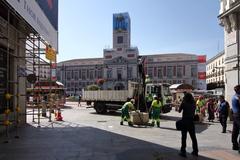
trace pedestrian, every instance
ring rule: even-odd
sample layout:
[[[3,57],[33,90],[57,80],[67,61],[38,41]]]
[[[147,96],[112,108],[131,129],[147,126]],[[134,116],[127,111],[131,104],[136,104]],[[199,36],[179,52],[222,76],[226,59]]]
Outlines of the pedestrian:
[[[78,106],[81,106],[81,94],[79,94],[78,101]]]
[[[235,94],[232,98],[232,107],[233,117],[233,121],[232,138],[232,145],[233,143],[232,149],[234,150],[238,150],[240,154],[240,147],[239,149],[240,141],[239,133],[240,127],[240,85],[236,85],[234,88],[235,92]]]
[[[160,127],[160,114],[162,106],[162,104],[159,98],[155,95],[154,94],[154,99],[151,105],[152,115],[152,123],[151,123],[153,127],[155,124],[155,120],[157,124],[157,127]]]
[[[196,113],[201,114],[204,118],[205,116],[205,101],[203,97],[204,96],[199,96],[199,97],[196,103]]]
[[[122,106],[121,113],[121,120],[120,125],[124,125],[123,124],[125,117],[127,121],[129,126],[133,126],[133,124],[130,119],[129,111],[132,110],[134,110],[134,104],[133,106],[134,102],[134,99],[127,98],[127,102]]]
[[[219,106],[220,104],[218,99],[216,98],[215,97],[214,103],[216,116],[216,117],[219,122]]]
[[[151,106],[153,99],[153,97],[151,93],[147,93],[146,98],[145,96],[147,108],[148,110],[150,120],[151,118],[152,114],[151,116],[152,111],[151,110]]]
[[[213,99],[210,98],[208,101],[207,105],[208,109],[208,118],[209,122],[211,121],[212,123],[215,117],[214,115],[215,109],[215,108],[214,104]]]
[[[228,113],[229,109],[229,103],[225,100],[223,95],[222,94],[219,98],[220,103],[219,108],[219,119],[222,126],[222,133],[226,133],[227,123],[228,114],[230,113]]]
[[[191,93],[186,93],[184,96],[183,101],[180,106],[179,110],[179,114],[182,110],[183,111],[182,116],[183,127],[181,131],[182,136],[181,141],[181,149],[179,155],[183,157],[186,157],[186,146],[187,132],[189,132],[192,142],[192,146],[193,150],[191,154],[194,156],[198,156],[198,145],[195,130],[194,117],[196,108],[196,104],[193,97]]]

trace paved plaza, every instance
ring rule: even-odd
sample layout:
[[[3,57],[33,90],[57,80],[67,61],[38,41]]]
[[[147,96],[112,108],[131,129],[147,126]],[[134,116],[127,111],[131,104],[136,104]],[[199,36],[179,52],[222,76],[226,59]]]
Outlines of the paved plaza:
[[[62,112],[64,121],[56,121],[48,122],[48,119],[42,119],[39,128],[36,122],[32,122],[32,115],[27,115],[28,124],[20,128],[19,133],[20,139],[14,139],[15,134],[14,130],[10,135],[10,141],[6,144],[2,143],[4,140],[4,136],[1,136],[0,151],[0,160],[167,160],[186,159],[178,156],[181,140],[181,133],[175,130],[175,122],[182,115],[173,110],[169,113],[161,116],[161,127],[138,126],[130,127],[126,123],[122,126],[119,125],[120,119],[120,113],[118,112],[105,115],[98,115],[93,108],[88,108],[83,104],[79,108],[75,102],[68,102]],[[231,151],[231,132],[232,126],[231,122],[228,123],[227,134],[221,133],[221,127],[219,123],[216,119],[215,122],[206,122],[196,125],[197,136],[199,148],[199,157],[194,157],[190,154],[187,155],[187,159],[213,160],[240,160],[240,155],[235,151]],[[192,151],[190,138],[188,135],[187,152],[190,153]]]

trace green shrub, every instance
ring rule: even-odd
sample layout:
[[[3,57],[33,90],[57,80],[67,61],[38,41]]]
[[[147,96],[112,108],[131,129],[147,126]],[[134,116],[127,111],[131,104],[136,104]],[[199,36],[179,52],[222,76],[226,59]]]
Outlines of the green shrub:
[[[100,87],[98,85],[92,84],[93,85],[88,85],[86,88],[86,90],[93,90],[91,91],[96,90],[100,90]]]

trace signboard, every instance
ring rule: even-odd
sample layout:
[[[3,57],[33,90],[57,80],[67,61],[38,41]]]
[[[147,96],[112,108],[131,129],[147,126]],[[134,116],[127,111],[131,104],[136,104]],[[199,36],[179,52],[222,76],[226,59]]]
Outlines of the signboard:
[[[47,11],[43,11],[40,6],[42,6],[47,2],[42,2],[45,0],[38,0],[38,2],[34,0],[7,0],[7,1],[23,18],[40,34],[53,48],[58,49],[58,40],[57,25],[58,21],[56,20],[54,21],[53,19],[58,19],[58,14],[56,14],[57,10],[53,13],[56,13],[51,16],[53,18],[47,17],[51,15],[46,13],[48,12]],[[58,3],[54,2],[58,0],[48,0],[48,3],[52,5],[53,8],[55,8]]]
[[[199,55],[198,57],[197,55],[198,67],[198,89],[202,90],[206,90],[206,55]]]
[[[52,81],[56,81],[57,80],[56,71],[56,63],[52,63],[51,66],[51,79]]]
[[[121,13],[117,14],[113,14],[113,30],[120,31],[126,31],[130,32],[130,18],[128,13]]]
[[[201,80],[206,80],[206,72],[198,72],[198,79]]]
[[[48,60],[56,62],[56,53],[54,49],[50,47],[46,47],[46,54],[45,55]]]
[[[197,55],[198,63],[206,63],[206,55],[199,55],[198,57]]]
[[[42,10],[45,14],[48,19],[55,29],[56,30],[58,30],[58,0],[38,0],[36,1]]]

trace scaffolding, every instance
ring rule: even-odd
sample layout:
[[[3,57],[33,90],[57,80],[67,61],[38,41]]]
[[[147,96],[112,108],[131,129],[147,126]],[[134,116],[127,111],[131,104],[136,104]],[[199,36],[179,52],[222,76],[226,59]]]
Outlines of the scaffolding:
[[[5,134],[5,143],[8,143],[9,139],[9,132],[10,128],[15,128],[15,138],[19,138],[18,131],[20,124],[20,120],[26,121],[26,115],[33,115],[32,121],[35,122],[36,118],[37,120],[38,127],[40,127],[40,122],[41,118],[41,110],[42,106],[41,95],[37,94],[37,92],[33,92],[33,97],[37,97],[31,105],[31,112],[27,112],[27,105],[28,97],[26,93],[26,88],[30,88],[34,90],[36,86],[32,83],[44,80],[51,81],[51,68],[52,62],[45,58],[45,50],[49,45],[23,18],[17,14],[11,6],[4,0],[0,0],[0,6],[1,10],[0,15],[0,79],[1,83],[0,88],[0,116],[2,116],[0,119],[0,125],[4,126]],[[49,71],[49,76],[43,77],[41,72],[44,65]],[[50,104],[49,111],[49,121],[51,121],[52,106]],[[31,79],[32,81],[30,84],[26,79]]]

